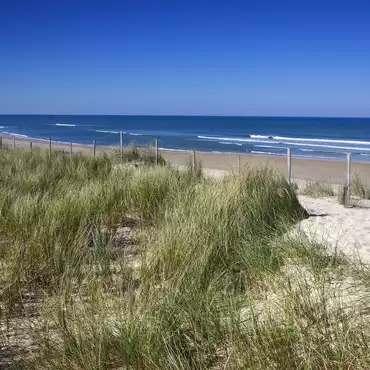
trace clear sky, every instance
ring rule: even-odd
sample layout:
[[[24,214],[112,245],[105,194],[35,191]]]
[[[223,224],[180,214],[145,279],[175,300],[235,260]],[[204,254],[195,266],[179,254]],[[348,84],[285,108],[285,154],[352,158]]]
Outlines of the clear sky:
[[[0,113],[111,114],[269,115],[318,116],[370,116],[370,1],[276,1],[190,0],[186,1],[138,0],[122,1],[42,0],[0,0]]]

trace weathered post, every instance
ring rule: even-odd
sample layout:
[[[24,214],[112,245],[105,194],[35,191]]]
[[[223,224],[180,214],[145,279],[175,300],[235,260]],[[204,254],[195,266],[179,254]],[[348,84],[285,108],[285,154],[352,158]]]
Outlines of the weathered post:
[[[33,146],[33,144],[31,140],[29,144],[30,144],[30,149],[32,152]]]
[[[97,156],[96,155],[96,140],[93,140],[93,157]]]
[[[291,148],[287,148],[287,161],[288,173],[287,175],[288,179],[288,183],[291,184],[292,171],[291,164],[291,158],[292,160],[291,152]]]
[[[50,136],[49,138],[49,155],[51,158],[52,150],[52,141]]]
[[[350,203],[351,183],[351,153],[347,153],[346,173],[346,186],[345,203],[345,207],[350,207]]]
[[[72,148],[72,142],[70,142],[70,146],[69,151],[71,161],[72,159],[72,153],[73,155]]]
[[[194,171],[196,167],[196,153],[194,149],[193,151],[192,162],[192,167]]]
[[[241,171],[240,156],[239,154],[238,159],[238,172],[240,175]]]
[[[155,138],[155,157],[157,167],[159,163],[159,159],[158,144],[158,140],[159,139]]]
[[[123,164],[123,133],[124,132],[120,131],[120,150],[121,164]]]
[[[2,137],[0,137],[0,149],[2,149]]]
[[[15,139],[16,138],[13,138],[13,148],[14,150],[16,146]]]

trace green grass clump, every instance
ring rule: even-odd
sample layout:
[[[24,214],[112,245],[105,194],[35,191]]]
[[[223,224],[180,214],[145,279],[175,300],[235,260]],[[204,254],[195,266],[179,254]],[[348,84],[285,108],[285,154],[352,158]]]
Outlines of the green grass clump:
[[[330,197],[335,195],[334,191],[330,183],[326,182],[313,181],[307,183],[303,191],[303,194],[308,196],[315,197]]]
[[[108,157],[94,159],[81,156],[73,157],[73,161],[61,155],[55,155],[50,159],[47,153],[35,150],[31,153],[23,152],[0,152],[0,159],[5,169],[1,175],[0,214],[1,218],[0,231],[4,242],[1,253],[7,258],[7,273],[12,283],[6,286],[2,293],[4,300],[11,303],[16,298],[20,289],[53,288],[58,287],[59,281],[67,273],[74,277],[78,276],[94,252],[93,237],[95,230],[108,229],[110,234],[114,234],[115,230],[126,223],[128,215],[136,217],[139,223],[153,223],[164,210],[162,205],[172,202],[184,188],[199,180],[187,171],[181,172],[175,169],[162,167],[135,170],[131,168],[114,170]]]
[[[148,273],[152,279],[152,273],[158,279],[175,279],[177,284],[179,279],[194,279],[197,275],[206,285],[207,279],[211,279],[219,273],[229,282],[230,286],[243,287],[266,268],[275,264],[278,257],[268,245],[268,240],[283,230],[287,223],[294,223],[307,215],[299,203],[294,192],[286,181],[279,175],[269,169],[259,169],[250,171],[240,176],[233,176],[217,182],[206,182],[183,194],[176,207],[168,210],[162,225],[152,231],[146,242],[149,254],[154,256],[149,261]]]
[[[308,216],[297,200],[295,191],[280,175],[270,168],[249,169],[218,181],[203,176],[200,165],[180,171],[168,166],[114,167],[112,157],[92,158],[77,156],[71,160],[62,154],[53,153],[51,158],[43,151],[16,151],[0,151],[0,218],[0,317],[10,333],[22,322],[28,323],[29,330],[16,339],[32,337],[32,346],[27,340],[22,347],[33,349],[29,354],[20,353],[23,362],[17,364],[19,368],[32,369],[274,369],[365,369],[370,367],[370,327],[368,317],[369,296],[368,271],[361,265],[361,270],[341,255],[330,255],[325,247],[311,241],[299,234],[290,234],[294,224]],[[133,231],[137,254],[126,251],[124,242],[112,249],[112,239],[127,229]],[[26,317],[32,305],[32,318]]]
[[[156,155],[154,147],[144,148],[138,148],[133,142],[127,147],[123,148],[122,159],[123,163],[133,163],[139,165],[152,165],[156,164]],[[114,149],[110,154],[112,159],[116,163],[121,163],[121,149]],[[158,165],[165,165],[166,162],[162,155],[159,152],[158,159]]]
[[[370,186],[364,182],[362,178],[360,177],[359,173],[355,173],[352,179],[351,186],[351,195],[364,199],[370,199]]]
[[[356,172],[352,178],[351,181],[350,189],[351,197],[355,197],[361,199],[369,200],[370,198],[370,188],[363,180],[358,172]],[[338,200],[341,205],[345,204],[346,188],[344,185],[338,195]]]

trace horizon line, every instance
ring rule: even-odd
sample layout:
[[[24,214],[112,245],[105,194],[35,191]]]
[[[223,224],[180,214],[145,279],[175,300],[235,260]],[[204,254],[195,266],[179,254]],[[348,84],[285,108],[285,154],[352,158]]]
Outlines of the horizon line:
[[[0,113],[0,116],[124,116],[131,117],[135,116],[142,117],[210,117],[221,118],[221,117],[228,118],[304,118],[324,118],[347,119],[370,119],[370,116],[333,116],[327,115],[323,116],[295,115],[220,115],[192,114],[143,114],[139,113],[135,114],[95,114],[73,113],[12,113]]]

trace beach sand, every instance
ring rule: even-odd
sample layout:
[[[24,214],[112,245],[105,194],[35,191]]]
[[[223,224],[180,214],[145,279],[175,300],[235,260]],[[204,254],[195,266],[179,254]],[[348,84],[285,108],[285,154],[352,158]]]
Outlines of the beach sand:
[[[299,196],[300,202],[309,213],[311,217],[302,221],[297,225],[297,229],[304,232],[311,240],[315,240],[324,244],[334,252],[336,250],[342,252],[348,256],[355,259],[360,259],[363,263],[370,264],[370,201],[362,200],[356,207],[350,208],[346,208],[339,204],[336,197],[330,198],[320,198],[316,199],[305,196]]]

